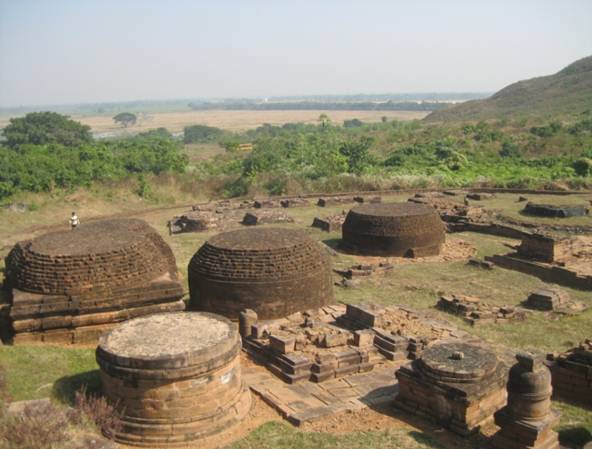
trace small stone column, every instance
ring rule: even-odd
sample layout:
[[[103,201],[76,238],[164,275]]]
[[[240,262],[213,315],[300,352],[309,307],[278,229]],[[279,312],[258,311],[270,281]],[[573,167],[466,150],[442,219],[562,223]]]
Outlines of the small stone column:
[[[256,324],[258,320],[258,315],[254,310],[250,309],[246,309],[239,312],[239,332],[243,340],[251,335],[252,326]]]
[[[551,429],[559,422],[560,414],[551,409],[551,397],[552,391],[550,370],[543,364],[543,357],[528,354],[518,354],[516,358],[518,362],[510,369],[507,387],[508,393],[508,405],[495,414],[495,423],[502,428],[492,437],[491,447],[495,449],[560,449],[558,434]]]

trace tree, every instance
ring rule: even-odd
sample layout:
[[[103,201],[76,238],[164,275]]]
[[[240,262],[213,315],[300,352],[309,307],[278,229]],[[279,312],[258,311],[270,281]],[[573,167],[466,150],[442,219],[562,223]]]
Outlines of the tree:
[[[346,129],[347,128],[359,127],[363,125],[363,122],[360,120],[356,118],[352,118],[354,119],[348,119],[344,120],[343,125]]]
[[[340,153],[347,158],[348,172],[359,175],[369,163],[371,158],[370,157],[369,150],[374,140],[370,137],[364,137],[358,141],[352,141],[344,143],[339,150]]]
[[[129,125],[133,125],[136,123],[137,119],[136,115],[132,113],[126,112],[122,112],[113,117],[114,122],[118,123],[124,126],[124,127],[128,127]]]
[[[188,144],[191,143],[203,143],[210,142],[222,136],[223,132],[221,129],[204,125],[192,125],[184,128],[184,143]]]
[[[580,176],[584,177],[592,175],[592,159],[585,158],[576,159],[572,165],[576,173]]]
[[[326,128],[332,122],[326,113],[322,113],[318,118],[318,120],[320,123],[322,128]]]
[[[6,140],[6,145],[13,148],[28,144],[40,145],[53,144],[58,144],[68,147],[74,147],[89,143],[93,141],[89,126],[80,123],[71,119],[67,116],[52,112],[35,112],[27,114],[25,117],[10,119],[10,124],[4,128],[3,133]]]

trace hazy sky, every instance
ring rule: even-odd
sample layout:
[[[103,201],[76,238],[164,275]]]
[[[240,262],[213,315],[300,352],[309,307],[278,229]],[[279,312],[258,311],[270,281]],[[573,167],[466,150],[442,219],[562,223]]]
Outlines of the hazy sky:
[[[11,106],[149,99],[317,94],[386,93],[433,91],[493,91],[519,79],[553,73],[574,60],[592,54],[592,0],[491,0],[398,0],[317,0],[189,1],[167,0],[0,0],[0,106]]]

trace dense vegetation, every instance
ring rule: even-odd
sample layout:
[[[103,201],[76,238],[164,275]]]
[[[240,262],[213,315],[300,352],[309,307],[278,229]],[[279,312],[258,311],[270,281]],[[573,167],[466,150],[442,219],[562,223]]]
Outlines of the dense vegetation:
[[[168,131],[161,129],[148,132],[124,140],[94,141],[87,127],[58,114],[52,113],[33,113],[21,118],[11,120],[11,124],[3,130],[7,143],[0,147],[0,199],[7,197],[19,191],[29,191],[33,192],[50,191],[56,188],[73,188],[79,186],[88,186],[95,181],[116,181],[135,174],[142,182],[144,173],[158,174],[167,171],[182,172],[187,162],[180,143],[174,140]]]
[[[240,135],[241,140],[254,143],[254,150],[247,154],[234,151],[202,163],[196,167],[203,180],[214,177],[226,179],[219,190],[230,196],[262,193],[279,194],[307,191],[445,186],[458,187],[478,184],[499,187],[545,188],[580,187],[592,184],[592,115],[584,114],[577,121],[569,123],[553,122],[531,126],[526,122],[481,122],[474,124],[439,125],[435,126],[418,122],[388,122],[369,124],[347,121],[346,126],[336,126],[324,119],[318,125],[288,124],[281,126],[267,125]]]
[[[14,120],[4,131],[7,143],[0,147],[0,199],[21,191],[35,192],[89,185],[96,181],[119,181],[133,176],[139,181],[138,194],[146,195],[150,188],[149,174],[157,175],[164,172],[187,173],[182,179],[201,186],[201,191],[213,196],[232,196],[330,191],[386,189],[393,188],[460,187],[473,185],[534,188],[579,188],[592,186],[592,113],[584,113],[571,120],[531,121],[523,120],[431,125],[418,121],[406,122],[390,121],[368,124],[356,119],[350,119],[341,124],[332,123],[326,113],[319,117],[318,124],[286,124],[282,126],[266,125],[240,134],[202,125],[186,126],[183,138],[189,152],[200,152],[200,145],[223,147],[225,151],[212,158],[196,158],[189,167],[182,141],[175,139],[164,127],[123,139],[93,141],[87,128],[63,116],[51,113],[41,113]],[[253,143],[253,151],[241,151],[240,143]]]
[[[571,64],[555,74],[516,82],[504,88],[489,98],[482,100],[467,101],[453,107],[433,112],[425,119],[429,121],[442,121],[446,122],[462,120],[483,120],[499,118],[537,117],[550,119],[559,116],[571,116],[592,110],[592,55]]]

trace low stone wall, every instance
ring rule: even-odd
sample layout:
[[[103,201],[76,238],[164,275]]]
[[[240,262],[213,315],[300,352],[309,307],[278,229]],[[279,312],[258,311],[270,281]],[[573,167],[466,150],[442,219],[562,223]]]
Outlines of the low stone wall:
[[[577,273],[568,269],[559,266],[546,264],[534,261],[527,260],[520,258],[515,254],[510,255],[502,255],[486,256],[485,259],[503,268],[511,269],[516,271],[535,276],[546,282],[553,283],[583,290],[592,290],[592,276],[581,276]]]

